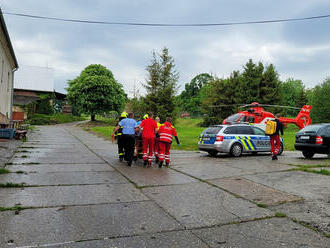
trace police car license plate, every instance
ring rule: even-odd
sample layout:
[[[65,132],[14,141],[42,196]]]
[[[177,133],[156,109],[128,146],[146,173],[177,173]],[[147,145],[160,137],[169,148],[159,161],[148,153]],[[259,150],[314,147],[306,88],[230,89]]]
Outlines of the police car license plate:
[[[209,141],[211,139],[209,138],[203,138],[203,141]]]
[[[304,140],[308,140],[309,138],[309,136],[300,136],[300,139]]]

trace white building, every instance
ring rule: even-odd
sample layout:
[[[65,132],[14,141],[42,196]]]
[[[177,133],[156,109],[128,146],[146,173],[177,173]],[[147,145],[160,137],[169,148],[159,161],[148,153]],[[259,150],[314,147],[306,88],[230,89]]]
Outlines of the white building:
[[[13,93],[14,72],[18,69],[18,64],[15,55],[10,39],[6,26],[2,13],[0,8],[0,123],[6,124],[11,119],[12,115]]]

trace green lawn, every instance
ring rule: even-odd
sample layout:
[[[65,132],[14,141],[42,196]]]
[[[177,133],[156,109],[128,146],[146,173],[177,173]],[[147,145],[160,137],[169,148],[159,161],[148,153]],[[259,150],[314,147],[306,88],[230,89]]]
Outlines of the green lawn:
[[[101,135],[107,139],[110,139],[111,140],[112,133],[114,128],[114,126],[99,126],[95,127],[88,128],[93,132],[97,133]]]
[[[199,135],[205,128],[199,126],[202,120],[200,119],[177,119],[175,126],[177,131],[179,140],[180,140],[181,146],[177,146],[175,141],[173,142],[172,149],[183,150],[198,150],[197,144],[199,140]],[[285,150],[294,151],[295,133],[299,130],[296,126],[292,125],[288,125],[288,126],[284,131]],[[114,126],[109,126],[105,124],[105,126],[88,127],[88,129],[103,136],[108,139],[111,139],[111,135],[114,128]]]
[[[299,129],[298,127],[292,124],[291,124],[287,126],[288,127],[284,129],[284,142],[285,150],[289,151],[293,151],[295,150],[294,146],[295,140],[295,136]]]

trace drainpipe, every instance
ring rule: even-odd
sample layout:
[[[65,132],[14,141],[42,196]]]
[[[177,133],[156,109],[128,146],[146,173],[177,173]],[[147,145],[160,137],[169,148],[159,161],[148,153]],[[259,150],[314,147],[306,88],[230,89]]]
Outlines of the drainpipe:
[[[10,121],[12,121],[13,109],[13,104],[14,88],[14,73],[19,69],[17,68],[16,68],[12,70],[12,88],[11,97],[11,101],[10,116]]]

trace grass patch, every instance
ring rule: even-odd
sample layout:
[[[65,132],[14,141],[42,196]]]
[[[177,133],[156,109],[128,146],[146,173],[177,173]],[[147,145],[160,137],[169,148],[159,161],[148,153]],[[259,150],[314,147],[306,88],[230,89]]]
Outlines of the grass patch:
[[[330,167],[330,164],[324,164],[308,165],[299,165],[299,164],[297,165],[293,164],[289,164],[290,166],[294,166],[296,167],[309,169],[310,168],[315,168],[326,167]]]
[[[320,171],[314,171],[318,174],[320,174],[330,176],[330,171],[329,171],[325,169],[321,169]]]
[[[30,162],[26,163],[22,163],[22,165],[37,165],[41,163],[38,162]]]
[[[183,150],[198,150],[198,146],[199,136],[201,133],[205,128],[199,126],[202,121],[202,119],[185,119],[179,118],[181,119],[177,119],[175,126],[181,145],[180,147],[175,145],[175,141],[173,146],[172,144],[172,149]]]
[[[294,145],[295,141],[295,136],[296,134],[299,130],[299,128],[292,124],[289,124],[284,130],[284,144],[285,150],[290,151],[295,151]]]
[[[275,217],[283,218],[287,216],[285,213],[277,212],[275,213]]]
[[[27,185],[24,183],[14,183],[8,182],[4,184],[2,183],[0,184],[0,188],[19,188],[24,187]]]
[[[15,171],[14,173],[20,174],[24,174],[26,172],[24,171]]]
[[[28,209],[28,207],[16,206],[12,207],[0,207],[0,212],[9,211],[20,211],[26,209]]]
[[[93,127],[89,128],[89,130],[98,134],[99,134],[104,137],[108,139],[111,139],[111,137],[113,130],[116,127],[112,126],[95,126],[97,127]]]
[[[11,172],[9,170],[4,168],[0,168],[0,174],[7,174]]]
[[[267,208],[268,207],[267,204],[262,203],[258,203],[257,206],[263,208]]]
[[[328,238],[330,238],[330,233],[324,233],[324,236]]]
[[[307,168],[303,167],[299,167],[301,168],[292,169],[295,171],[302,171],[310,173],[319,174],[323,175],[330,176],[330,171],[325,169],[317,170],[309,169],[314,167]]]
[[[26,122],[31,125],[52,125],[57,124],[74,122],[78,121],[82,121],[87,119],[86,117],[82,117],[74,116],[70,114],[65,114],[60,113],[51,115],[40,114],[36,114],[29,118]]]
[[[15,152],[17,153],[32,153],[30,151],[24,150],[20,150],[20,151]]]

